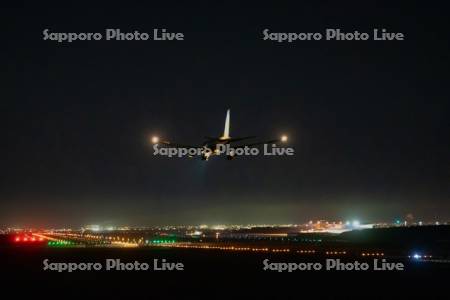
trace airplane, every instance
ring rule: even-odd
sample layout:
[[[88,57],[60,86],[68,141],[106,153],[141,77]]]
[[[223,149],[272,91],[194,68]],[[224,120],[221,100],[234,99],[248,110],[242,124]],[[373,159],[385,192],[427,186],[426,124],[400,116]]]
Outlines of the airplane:
[[[267,141],[250,143],[251,144],[231,145],[234,143],[256,138],[256,136],[236,137],[230,137],[230,109],[228,109],[226,114],[224,130],[223,134],[219,137],[213,137],[205,136],[205,141],[200,145],[195,146],[193,145],[186,145],[174,143],[167,141],[161,141],[159,137],[155,136],[152,137],[152,143],[156,145],[161,145],[165,147],[176,148],[190,148],[201,149],[200,156],[202,160],[208,161],[211,156],[217,156],[224,152],[219,149],[222,145],[229,145],[232,150],[227,152],[227,159],[232,160],[236,155],[233,150],[240,148],[249,147],[253,147],[265,144],[275,144],[279,142],[287,142],[288,138],[286,135],[282,135],[279,139],[275,139]]]

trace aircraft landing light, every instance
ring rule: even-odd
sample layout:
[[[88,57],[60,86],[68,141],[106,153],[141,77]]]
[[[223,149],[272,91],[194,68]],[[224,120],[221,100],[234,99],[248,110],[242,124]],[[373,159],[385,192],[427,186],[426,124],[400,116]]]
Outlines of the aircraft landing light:
[[[159,137],[157,136],[153,136],[151,140],[152,143],[155,144],[159,143]]]

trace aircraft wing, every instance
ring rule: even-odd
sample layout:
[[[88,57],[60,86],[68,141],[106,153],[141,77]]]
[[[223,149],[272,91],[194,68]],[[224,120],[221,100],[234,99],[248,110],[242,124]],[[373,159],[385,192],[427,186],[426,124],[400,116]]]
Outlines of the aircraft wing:
[[[232,148],[243,148],[247,146],[247,147],[251,147],[258,146],[265,144],[275,144],[281,141],[280,139],[276,139],[276,140],[263,141],[249,144],[241,145],[232,146]]]
[[[205,137],[208,141],[209,142],[225,142],[223,141],[230,142],[228,143],[235,142],[250,139],[256,138],[256,136],[239,137],[235,138],[231,138],[224,140],[223,140],[219,138],[205,136]]]
[[[189,145],[174,143],[167,141],[161,141],[157,143],[157,144],[172,148],[203,148],[203,146],[201,145]]]
[[[256,136],[246,136],[248,137],[232,138],[228,140],[231,144],[231,142],[236,142],[244,140],[256,138]]]

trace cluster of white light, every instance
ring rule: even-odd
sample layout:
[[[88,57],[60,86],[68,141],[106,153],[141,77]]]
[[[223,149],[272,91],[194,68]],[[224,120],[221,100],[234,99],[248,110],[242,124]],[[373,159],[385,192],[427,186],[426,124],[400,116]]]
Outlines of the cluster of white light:
[[[424,259],[428,258],[432,258],[432,256],[430,255],[422,255],[415,253],[415,254],[411,256],[410,254],[408,257],[408,258],[412,258],[411,257],[415,259],[419,259],[426,258]]]

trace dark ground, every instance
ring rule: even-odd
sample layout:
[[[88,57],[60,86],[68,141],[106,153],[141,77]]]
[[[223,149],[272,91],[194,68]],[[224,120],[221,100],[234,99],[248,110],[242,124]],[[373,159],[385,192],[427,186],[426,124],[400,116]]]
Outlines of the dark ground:
[[[44,246],[2,246],[0,260],[3,286],[17,295],[42,295],[46,298],[73,296],[110,296],[127,299],[138,295],[149,299],[159,295],[169,299],[176,295],[192,298],[202,297],[215,298],[222,296],[234,297],[240,295],[255,299],[259,297],[279,299],[287,296],[300,299],[310,295],[316,299],[327,298],[391,298],[395,295],[401,298],[423,295],[428,299],[442,297],[450,272],[450,265],[441,263],[417,262],[403,259],[389,259],[387,260],[405,263],[405,271],[374,272],[364,271],[301,271],[279,273],[271,271],[263,271],[263,260],[267,258],[274,262],[325,262],[325,257],[300,256],[295,254],[232,252],[209,250],[160,249],[142,248],[137,249],[99,248],[48,248]],[[170,262],[183,262],[185,271],[77,271],[72,273],[43,270],[43,261],[46,257],[51,262],[99,262],[103,264],[106,258],[119,258],[124,262],[131,262],[135,261],[151,263],[154,258],[164,258]],[[356,259],[362,262],[361,257],[347,257],[349,261]]]

